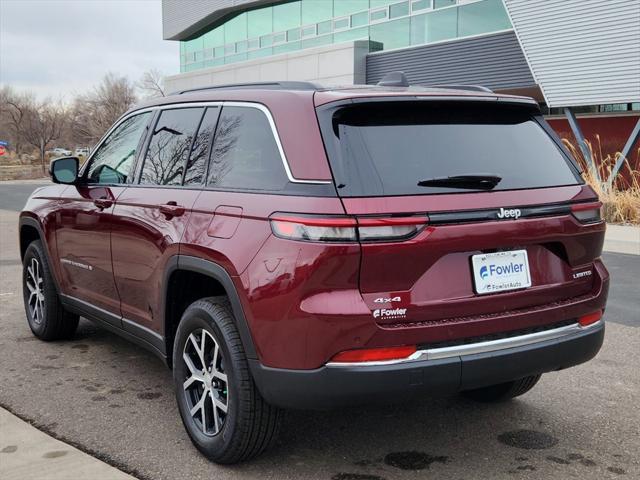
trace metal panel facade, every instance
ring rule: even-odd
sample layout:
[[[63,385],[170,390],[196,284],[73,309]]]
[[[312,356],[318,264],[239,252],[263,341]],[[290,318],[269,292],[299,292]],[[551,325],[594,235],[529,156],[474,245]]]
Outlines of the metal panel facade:
[[[555,107],[636,102],[640,101],[640,0],[503,0],[528,62],[549,106]]]
[[[236,10],[241,10],[247,7],[275,3],[275,0],[162,0],[163,39],[168,40],[182,40],[192,35],[228,14]]]
[[[377,83],[386,73],[394,71],[404,71],[411,83],[432,85],[439,84],[469,84],[482,85],[494,89],[519,88],[533,86],[535,82],[513,32],[504,32],[490,35],[393,51],[370,54],[367,58],[367,83]]]

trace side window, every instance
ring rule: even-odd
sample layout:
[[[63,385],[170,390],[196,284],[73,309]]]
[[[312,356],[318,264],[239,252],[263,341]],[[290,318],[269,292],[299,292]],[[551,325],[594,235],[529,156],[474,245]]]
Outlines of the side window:
[[[120,124],[107,138],[93,155],[87,169],[86,178],[87,183],[108,184],[122,184],[127,183],[133,173],[137,150],[142,136],[152,115],[152,112],[147,112],[130,117]]]
[[[205,171],[212,141],[218,118],[220,111],[220,107],[208,107],[202,120],[193,144],[192,152],[187,165],[184,183],[184,185],[200,185],[203,183]]]
[[[140,183],[145,184],[170,185],[181,185],[185,165],[190,152],[194,136],[204,110],[203,108],[186,108],[182,109],[171,109],[162,111],[156,125],[146,153]]]
[[[267,118],[263,112],[255,108],[247,107],[223,107],[216,131],[207,182],[208,186],[235,189],[266,190],[277,191],[283,189],[288,182],[279,151],[271,128]]]

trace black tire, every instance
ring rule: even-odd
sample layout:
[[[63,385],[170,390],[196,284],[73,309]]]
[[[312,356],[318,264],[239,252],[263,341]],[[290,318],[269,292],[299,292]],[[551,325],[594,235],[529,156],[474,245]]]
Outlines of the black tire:
[[[533,388],[541,378],[540,374],[526,377],[518,380],[462,392],[463,396],[479,402],[488,403],[505,401],[519,396],[524,394]]]
[[[232,464],[255,457],[272,445],[276,438],[281,424],[282,411],[266,403],[255,386],[227,297],[210,297],[196,301],[186,309],[177,328],[173,352],[173,371],[178,407],[184,425],[194,446],[214,463]],[[201,372],[202,365],[198,352],[214,348],[216,343],[219,347],[219,356],[204,354],[208,378]],[[195,380],[185,388],[185,382],[193,375],[184,358],[185,353],[191,358],[191,366],[205,380]],[[201,346],[202,337],[206,335],[205,348],[196,349],[190,339],[192,334],[196,344]],[[191,410],[199,405],[205,404],[204,423],[202,410],[191,415]],[[214,397],[222,404],[226,404],[226,413],[214,404]],[[226,375],[226,383],[213,375]],[[206,399],[201,403],[203,395]]]
[[[60,301],[43,246],[40,240],[35,240],[27,248],[23,260],[23,276],[22,280],[24,307],[28,323],[34,335],[40,339],[46,341],[69,339],[73,337],[78,326],[79,316],[66,311]],[[39,294],[32,295],[31,290],[37,282],[39,286]],[[38,308],[34,310],[32,306],[34,301],[38,303]],[[34,279],[33,275],[39,277],[39,281]],[[35,270],[37,266],[37,274]]]

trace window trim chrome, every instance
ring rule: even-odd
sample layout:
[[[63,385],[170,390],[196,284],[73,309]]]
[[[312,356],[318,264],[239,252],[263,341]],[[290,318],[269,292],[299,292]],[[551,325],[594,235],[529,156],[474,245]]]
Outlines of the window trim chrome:
[[[418,350],[407,358],[382,361],[358,362],[330,362],[325,365],[330,368],[359,367],[380,366],[404,364],[421,361],[437,360],[499,351],[523,346],[532,345],[545,341],[574,336],[604,324],[602,319],[594,323],[583,327],[578,323],[534,333],[488,341],[445,347]]]
[[[241,101],[209,101],[207,102],[187,102],[167,104],[141,108],[130,112],[120,117],[103,136],[94,148],[90,156],[84,164],[82,173],[84,176],[84,169],[90,165],[94,154],[102,145],[113,131],[129,118],[136,115],[151,111],[164,110],[183,108],[209,107],[218,106],[220,107],[229,106],[259,109],[265,116],[269,124],[280,155],[281,159],[288,181],[292,183],[305,184],[331,184],[333,180],[313,179],[299,179],[294,177],[284,151],[276,125],[270,110],[263,104],[257,102]]]

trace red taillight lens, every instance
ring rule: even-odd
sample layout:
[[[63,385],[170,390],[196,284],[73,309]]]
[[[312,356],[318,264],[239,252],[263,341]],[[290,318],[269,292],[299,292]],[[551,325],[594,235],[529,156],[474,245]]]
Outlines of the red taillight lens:
[[[602,218],[601,213],[602,203],[598,201],[599,202],[594,202],[574,204],[570,207],[573,215],[576,219],[582,223],[595,223],[601,221]]]
[[[602,310],[598,310],[598,311],[579,317],[578,322],[580,326],[585,327],[592,324],[597,322],[598,321],[602,318]]]
[[[410,238],[417,234],[428,223],[428,217],[424,216],[362,217],[338,216],[300,216],[289,214],[273,214],[270,219],[272,231],[278,237],[296,240],[309,241],[340,242],[355,242],[359,240],[363,242],[400,241]]]
[[[334,356],[331,360],[331,362],[349,363],[360,362],[369,362],[405,359],[407,358],[417,351],[417,347],[415,345],[411,346],[388,347],[365,349],[349,350],[341,352]]]
[[[334,242],[353,242],[357,241],[356,230],[356,223],[355,219],[348,217],[312,217],[296,216],[276,214],[271,217],[270,222],[273,233],[278,237],[296,240],[309,241]]]

